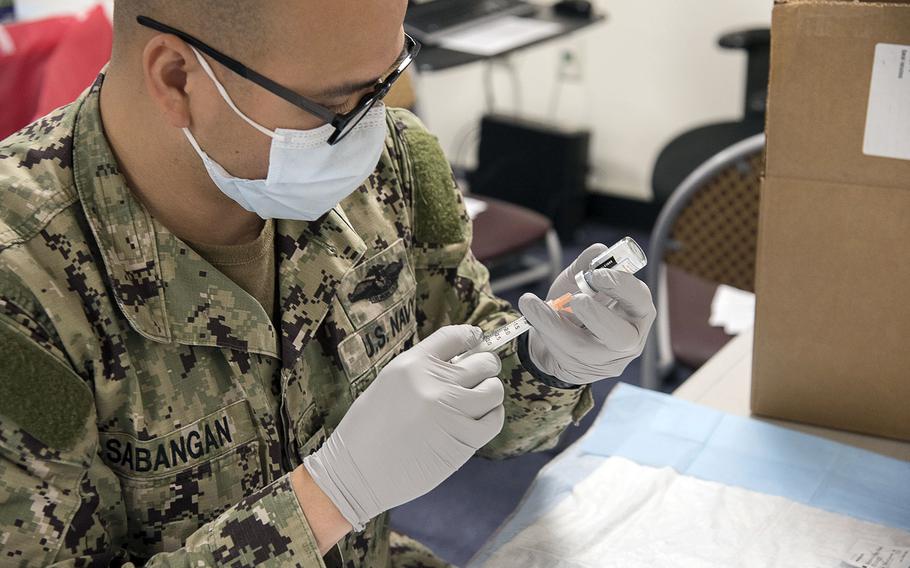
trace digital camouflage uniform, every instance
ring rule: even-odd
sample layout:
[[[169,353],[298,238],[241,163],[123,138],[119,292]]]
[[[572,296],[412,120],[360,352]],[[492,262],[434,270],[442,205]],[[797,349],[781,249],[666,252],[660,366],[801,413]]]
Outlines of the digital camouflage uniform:
[[[409,112],[389,110],[390,134],[376,172],[342,203],[316,222],[278,221],[275,229],[281,321],[274,322],[255,300],[154,219],[130,193],[105,138],[98,110],[102,76],[79,100],[44,117],[0,144],[0,552],[0,565],[72,566],[132,563],[154,566],[257,565],[438,566],[428,551],[402,535],[391,536],[387,512],[372,520],[363,532],[349,534],[323,559],[289,483],[288,473],[325,441],[352,403],[388,361],[442,325],[467,322],[489,329],[516,318],[508,303],[491,296],[486,269],[470,253],[471,224],[438,143]],[[588,389],[557,389],[525,372],[513,346],[503,354],[506,420],[503,431],[478,453],[491,459],[552,447],[563,429],[592,406]]]

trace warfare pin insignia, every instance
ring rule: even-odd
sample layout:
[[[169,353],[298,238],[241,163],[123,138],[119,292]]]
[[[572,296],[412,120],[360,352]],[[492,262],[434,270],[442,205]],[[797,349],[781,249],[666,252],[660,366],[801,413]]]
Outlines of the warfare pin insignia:
[[[395,262],[388,264],[375,266],[370,268],[365,279],[356,286],[353,292],[349,294],[348,299],[353,303],[367,298],[373,303],[381,302],[388,298],[397,290],[399,277],[404,265],[404,261],[400,259]]]

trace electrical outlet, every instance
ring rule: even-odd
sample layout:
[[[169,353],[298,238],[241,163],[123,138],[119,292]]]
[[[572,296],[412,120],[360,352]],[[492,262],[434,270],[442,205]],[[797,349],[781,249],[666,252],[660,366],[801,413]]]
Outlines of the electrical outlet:
[[[573,48],[566,48],[561,54],[561,59],[560,63],[561,67],[561,76],[564,80],[577,82],[584,80],[584,64],[581,51]]]

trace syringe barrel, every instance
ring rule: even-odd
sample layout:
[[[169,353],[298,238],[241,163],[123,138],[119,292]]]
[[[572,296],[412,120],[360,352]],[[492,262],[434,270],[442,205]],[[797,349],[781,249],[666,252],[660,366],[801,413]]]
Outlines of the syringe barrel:
[[[530,325],[526,317],[522,316],[506,325],[500,327],[495,330],[485,333],[482,341],[475,347],[453,358],[451,362],[456,363],[473,354],[487,352],[494,352],[503,346],[530,329]]]

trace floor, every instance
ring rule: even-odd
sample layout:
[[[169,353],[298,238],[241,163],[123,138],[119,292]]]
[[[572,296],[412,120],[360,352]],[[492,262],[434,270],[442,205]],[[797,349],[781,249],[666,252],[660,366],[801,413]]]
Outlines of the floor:
[[[583,419],[579,426],[570,425],[562,436],[558,446],[551,450],[496,462],[474,458],[441,485],[428,494],[394,510],[392,514],[392,526],[396,530],[409,535],[427,545],[443,558],[457,565],[464,565],[515,508],[540,468],[581,435],[591,425],[610,390],[620,381],[639,385],[640,366],[637,360],[629,365],[621,377],[600,381],[592,387],[597,407]],[[588,244],[598,242],[611,244],[628,234],[635,239],[647,249],[648,234],[638,230],[624,230],[590,221],[580,228],[575,244],[564,245],[564,261],[567,266]],[[544,296],[550,283],[543,283],[539,286],[521,290],[512,290],[500,295],[515,305],[521,294],[528,290]],[[683,376],[665,386],[664,390],[671,391]]]

